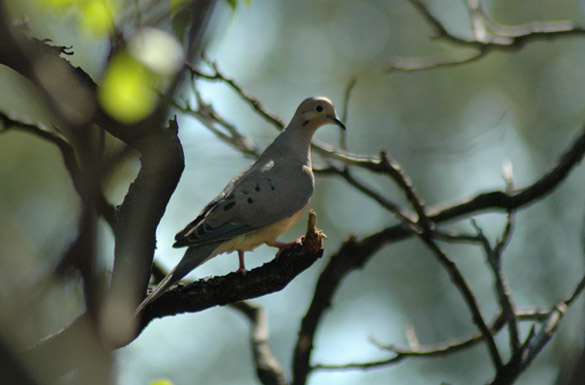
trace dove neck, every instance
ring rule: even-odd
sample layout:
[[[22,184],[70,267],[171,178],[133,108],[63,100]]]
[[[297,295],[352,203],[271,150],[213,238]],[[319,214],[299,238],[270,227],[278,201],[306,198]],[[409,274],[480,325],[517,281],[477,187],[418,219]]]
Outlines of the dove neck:
[[[306,164],[310,166],[311,162],[310,149],[312,137],[315,130],[312,130],[308,127],[292,127],[288,126],[282,133],[279,138],[282,144],[288,143],[288,150],[292,152],[294,157]]]

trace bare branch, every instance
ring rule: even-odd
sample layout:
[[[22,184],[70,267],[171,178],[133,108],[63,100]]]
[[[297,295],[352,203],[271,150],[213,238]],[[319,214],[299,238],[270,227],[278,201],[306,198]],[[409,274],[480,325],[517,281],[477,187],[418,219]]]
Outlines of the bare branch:
[[[237,130],[235,126],[229,123],[223,118],[219,114],[212,105],[204,102],[196,88],[192,87],[198,102],[198,109],[194,109],[185,99],[184,106],[175,101],[171,101],[171,105],[179,111],[198,120],[201,123],[219,139],[224,142],[230,145],[243,154],[248,156],[255,157],[259,157],[259,152],[251,139],[243,135]],[[216,123],[227,130],[227,134],[217,127]]]
[[[381,151],[378,158],[370,157],[364,157],[355,155],[329,148],[323,145],[319,145],[314,148],[322,155],[329,158],[342,161],[347,166],[357,166],[373,172],[387,175],[396,182],[403,191],[406,197],[415,210],[418,216],[416,220],[426,227],[433,227],[425,211],[423,199],[417,194],[411,179],[403,170],[401,166],[394,160],[385,151]],[[375,197],[371,196],[384,207],[393,212],[406,218],[411,222],[416,221],[405,210],[391,207],[395,205],[388,202],[386,198]],[[331,166],[327,169],[321,170],[322,173],[337,173],[345,178],[350,173]],[[359,182],[355,180],[347,180],[356,188],[365,190],[368,188],[363,183]]]
[[[449,32],[444,26],[420,0],[408,0],[434,30],[436,38],[461,47],[472,49],[472,52],[457,52],[420,58],[395,58],[391,60],[391,64],[387,68],[388,72],[396,70],[403,71],[415,71],[468,64],[479,59],[496,50],[505,51],[511,51],[519,49],[529,42],[562,38],[569,36],[579,36],[585,34],[585,27],[576,23],[568,21],[552,22],[537,22],[516,26],[503,26],[492,21],[485,13],[481,7],[478,0],[467,0],[467,7],[469,11],[472,25],[473,38],[469,39],[458,37]]]
[[[521,347],[512,357],[509,362],[497,375],[491,383],[492,385],[496,385],[512,384],[519,375],[526,370],[543,349],[553,337],[559,324],[566,312],[568,308],[583,291],[585,288],[585,277],[584,275],[571,293],[564,299],[555,304],[542,321],[538,333],[533,326],[530,333]]]
[[[483,317],[475,296],[473,292],[466,282],[464,277],[455,264],[429,236],[418,236],[435,255],[446,270],[455,286],[459,290],[463,297],[467,306],[471,312],[473,321],[476,325],[486,341],[491,358],[497,371],[502,367],[502,360],[497,348],[494,338]]]
[[[0,111],[0,133],[9,131],[11,129],[23,131],[43,139],[57,146],[61,153],[65,167],[71,178],[74,188],[80,196],[86,192],[82,182],[82,172],[76,158],[75,152],[71,144],[62,136],[57,133],[44,129],[36,125],[20,121],[12,118]],[[105,198],[102,192],[98,190],[95,202],[95,208],[98,214],[100,214],[109,225],[113,228],[114,224],[115,209]]]
[[[251,323],[251,336],[250,341],[257,375],[261,383],[265,385],[288,385],[282,366],[278,361],[273,354],[269,344],[269,338],[267,314],[261,306],[251,304],[250,302],[244,301],[240,302],[231,303],[230,306],[245,315]]]
[[[425,57],[411,58],[395,57],[390,60],[390,65],[386,69],[387,72],[398,71],[409,72],[416,71],[420,71],[445,67],[452,67],[475,62],[487,55],[489,50],[486,48],[469,52],[458,52],[450,54],[436,55]]]
[[[454,44],[467,46],[471,46],[476,45],[477,42],[473,40],[464,39],[457,37],[453,35],[443,26],[442,22],[438,20],[422,2],[418,0],[408,0],[413,6],[423,17],[427,22],[434,30],[436,38],[441,38]]]
[[[379,193],[375,191],[372,187],[366,185],[366,183],[355,178],[349,170],[346,168],[342,170],[335,169],[338,175],[345,179],[349,184],[353,186],[358,190],[375,201],[381,206],[399,218],[408,226],[414,229],[416,220],[413,214],[408,212]]]
[[[328,308],[339,285],[348,274],[364,265],[379,250],[386,245],[413,236],[412,232],[401,224],[389,227],[358,240],[353,236],[344,242],[338,251],[332,255],[317,282],[312,301],[301,324],[293,358],[293,384],[298,385],[305,384],[310,370],[309,364],[316,328]],[[585,153],[585,127],[577,138],[571,143],[551,169],[530,186],[511,192],[496,191],[480,195],[460,203],[456,203],[446,207],[430,209],[429,219],[435,223],[440,223],[487,210],[502,209],[513,211],[525,205],[535,202],[550,192],[564,180],[572,169],[581,161]],[[345,159],[351,164],[358,164],[364,168],[376,170],[380,167],[379,162],[372,158],[348,157],[344,155],[335,155]]]
[[[364,362],[358,362],[342,364],[317,364],[311,367],[311,370],[348,370],[359,369],[363,370],[374,368],[383,367],[397,363],[408,358],[423,358],[444,356],[456,353],[478,344],[484,341],[484,335],[481,333],[477,333],[465,338],[452,340],[445,343],[429,346],[422,346],[415,349],[400,348],[393,345],[389,345],[383,344],[373,339],[372,342],[378,347],[389,351],[395,354],[394,356],[384,360]],[[541,322],[547,319],[553,309],[549,308],[536,309],[517,309],[517,316],[519,320],[526,321],[536,321]],[[490,325],[489,328],[492,335],[496,334],[507,324],[504,316],[501,312]]]
[[[351,94],[356,84],[356,79],[354,76],[349,82],[347,86],[344,94],[344,98],[342,110],[342,121],[347,124],[349,105]],[[342,129],[340,137],[340,149],[344,151],[348,150],[347,149],[346,136],[346,131]]]
[[[430,209],[429,217],[435,222],[442,222],[475,212],[479,212],[487,210],[502,209],[508,211],[515,210],[526,205],[532,204],[552,192],[557,185],[564,180],[570,171],[582,160],[585,153],[585,126],[578,135],[570,144],[553,165],[543,176],[530,185],[520,189],[513,190],[508,192],[498,191],[494,191],[477,195],[471,199],[444,207],[436,207]]]
[[[488,240],[483,231],[473,219],[472,224],[476,230],[490,267],[493,273],[498,301],[502,310],[503,315],[507,322],[509,334],[509,341],[512,352],[515,353],[520,349],[520,340],[518,326],[518,321],[516,316],[515,307],[511,291],[504,274],[501,264],[501,255],[507,243],[512,231],[513,215],[509,212],[507,216],[507,220],[503,235],[502,240],[498,242],[495,248],[492,248]]]
[[[219,69],[217,63],[210,60],[204,55],[202,55],[203,60],[204,60],[214,72],[210,75],[202,72],[188,63],[186,65],[188,69],[194,77],[206,79],[208,80],[221,81],[228,85],[245,101],[261,116],[278,129],[282,130],[285,126],[284,122],[279,118],[277,116],[270,113],[263,107],[259,100],[251,96],[234,80],[224,75]]]

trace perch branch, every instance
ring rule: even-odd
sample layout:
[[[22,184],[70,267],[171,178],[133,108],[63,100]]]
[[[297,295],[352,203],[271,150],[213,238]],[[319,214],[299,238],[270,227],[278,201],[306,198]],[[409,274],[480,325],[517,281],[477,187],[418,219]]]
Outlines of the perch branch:
[[[311,210],[306,234],[301,245],[297,244],[282,252],[279,257],[263,265],[248,272],[244,275],[239,273],[231,273],[224,276],[210,277],[199,280],[185,286],[180,285],[160,296],[160,298],[145,308],[141,316],[139,331],[143,330],[151,320],[187,312],[196,312],[212,307],[257,297],[281,290],[298,275],[312,265],[323,253],[323,240],[325,236],[322,231],[316,228],[316,214]]]

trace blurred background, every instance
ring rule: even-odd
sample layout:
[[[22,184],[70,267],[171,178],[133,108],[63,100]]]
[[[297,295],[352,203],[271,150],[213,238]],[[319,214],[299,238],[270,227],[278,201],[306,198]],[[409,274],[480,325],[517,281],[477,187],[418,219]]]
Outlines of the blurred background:
[[[320,0],[278,1],[254,0],[237,2],[235,8],[219,0],[205,36],[205,55],[271,112],[288,121],[303,98],[320,94],[332,98],[341,114],[344,92],[352,78],[356,80],[347,111],[347,147],[351,153],[374,156],[384,149],[403,166],[428,206],[453,202],[481,192],[504,188],[502,164],[512,162],[515,186],[526,186],[544,174],[585,122],[585,37],[578,36],[534,42],[514,52],[494,52],[479,61],[459,66],[410,73],[385,71],[393,59],[465,52],[462,48],[432,38],[434,31],[407,0]],[[76,234],[79,201],[56,147],[36,137],[19,131],[0,131],[0,323],[18,346],[28,346],[70,324],[84,309],[80,281],[45,283],[45,279]],[[477,331],[463,300],[433,255],[415,238],[383,248],[363,269],[352,273],[344,281],[318,331],[312,362],[334,364],[391,358],[369,340],[408,347],[405,330],[411,326],[423,347],[467,336]],[[238,312],[220,306],[200,313],[154,320],[134,342],[116,352],[115,377],[118,384],[139,385],[166,378],[176,384],[257,384],[249,346],[249,324]],[[571,291],[584,273],[585,176],[581,165],[551,196],[519,212],[510,247],[504,253],[504,267],[518,307],[550,306]],[[280,292],[252,300],[268,312],[272,349],[290,376],[290,362],[300,322],[310,302],[317,278],[329,257],[349,235],[365,236],[399,221],[336,176],[318,176],[311,206],[319,215],[319,226],[327,235],[324,257]],[[237,172],[252,161],[221,141],[196,120],[178,112],[180,135],[186,158],[186,169],[158,229],[156,261],[167,270],[177,264],[184,251],[171,248],[174,234],[194,218]],[[107,20],[96,23],[101,7],[83,7],[84,1],[7,2],[15,19],[26,16],[30,35],[72,48],[68,60],[87,71],[98,83],[105,81],[109,49]],[[409,359],[392,366],[368,370],[314,371],[309,384],[460,384],[485,383],[494,374],[486,348],[482,345],[443,358]],[[517,384],[553,384],[562,369],[574,359],[583,345],[583,301],[582,297],[569,310],[556,336]],[[501,24],[514,25],[540,20],[585,21],[585,2],[571,0],[493,1],[481,1],[488,15]],[[197,81],[202,97],[262,150],[278,133],[223,83]],[[51,126],[51,113],[38,102],[34,87],[14,72],[0,66],[0,110],[12,116]],[[497,308],[492,279],[479,248],[450,244],[444,248],[461,269],[476,294],[487,321],[493,319]],[[465,1],[439,0],[424,2],[453,35],[472,38],[471,25]],[[138,17],[153,18],[169,4],[163,1],[132,14],[132,2],[102,2],[115,23],[131,30]],[[138,159],[130,158],[109,178],[105,194],[114,205],[120,204],[139,167]],[[218,256],[189,275],[189,279],[226,274],[238,268],[236,254]],[[358,175],[396,202],[406,205],[401,193],[389,179],[358,171]],[[113,247],[112,231],[103,223],[99,233],[99,255],[104,271],[111,270]],[[504,214],[483,214],[475,217],[492,241],[500,235],[505,223]],[[249,269],[271,260],[276,250],[263,246],[246,256]],[[332,125],[318,131],[315,139],[333,146],[339,145],[340,131]],[[289,242],[304,233],[306,216],[281,239]],[[472,231],[469,221],[465,220],[444,227]],[[194,103],[193,92],[186,83],[179,92]],[[497,341],[506,351],[506,332],[499,333]],[[323,159],[314,154],[314,166],[324,165]]]

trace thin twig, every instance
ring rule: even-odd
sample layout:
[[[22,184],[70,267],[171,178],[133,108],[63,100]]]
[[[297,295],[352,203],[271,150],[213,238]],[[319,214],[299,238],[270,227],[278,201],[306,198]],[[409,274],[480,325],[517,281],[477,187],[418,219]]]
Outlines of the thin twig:
[[[501,254],[511,235],[512,231],[513,216],[510,211],[507,216],[506,224],[501,241],[498,242],[495,248],[492,248],[488,240],[480,226],[472,219],[472,226],[476,229],[477,235],[480,240],[489,265],[493,273],[498,301],[508,325],[509,337],[509,343],[513,353],[517,353],[521,346],[518,327],[518,320],[516,316],[515,307],[511,290],[504,274],[501,264]]]
[[[515,26],[503,26],[491,20],[481,7],[478,0],[467,0],[467,6],[471,18],[473,35],[472,39],[458,37],[449,32],[438,18],[434,16],[425,4],[418,0],[408,0],[434,30],[436,38],[464,48],[470,48],[473,52],[455,52],[451,54],[446,54],[417,58],[395,58],[391,60],[391,64],[387,68],[388,72],[397,70],[402,71],[417,71],[443,67],[450,67],[473,62],[479,60],[495,50],[506,51],[511,51],[519,49],[529,42],[544,40],[556,39],[569,36],[579,36],[585,34],[585,27],[576,23],[568,21],[552,22],[534,22],[527,24]]]
[[[285,126],[284,122],[277,116],[270,113],[263,107],[259,100],[250,95],[233,79],[226,76],[221,72],[216,63],[210,60],[204,55],[202,55],[202,59],[206,62],[213,71],[213,74],[206,74],[196,68],[190,64],[186,63],[187,68],[193,76],[204,79],[216,81],[217,80],[221,81],[228,85],[261,116],[270,123],[280,130],[282,130]]]
[[[344,94],[344,98],[342,110],[342,121],[347,124],[349,105],[351,94],[356,84],[356,79],[355,77],[350,80],[347,86]],[[345,130],[342,130],[340,136],[340,147],[343,151],[347,151],[346,132]]]
[[[396,216],[411,228],[416,229],[416,220],[413,214],[407,211],[377,192],[363,181],[359,180],[347,169],[336,169],[337,174],[339,175],[358,190],[375,201],[381,206]]]
[[[481,59],[489,53],[488,45],[487,47],[469,52],[458,52],[440,55],[435,55],[427,57],[419,57],[413,58],[395,57],[390,60],[390,64],[386,68],[386,72],[400,71],[405,72],[420,71],[448,67],[452,67],[466,64],[470,64]]]
[[[478,45],[477,41],[473,40],[460,38],[453,35],[449,32],[447,30],[443,25],[421,1],[417,0],[408,0],[413,6],[424,18],[427,22],[434,30],[436,38],[441,38],[454,44],[467,46],[471,46]]]
[[[585,125],[576,137],[570,144],[546,173],[532,184],[523,188],[513,190],[506,192],[500,190],[479,194],[467,200],[455,204],[451,204],[447,206],[438,206],[430,209],[429,216],[434,222],[441,222],[459,217],[462,215],[467,215],[471,212],[480,212],[486,210],[502,209],[507,211],[511,210],[515,210],[526,205],[534,203],[554,190],[559,183],[564,180],[570,171],[582,160],[585,153]]]
[[[497,375],[491,383],[491,385],[497,385],[512,384],[517,377],[526,370],[552,338],[568,308],[585,289],[585,274],[569,295],[562,300],[556,303],[550,310],[545,318],[541,321],[540,328],[538,332],[534,326],[520,348],[511,358],[509,362]]]
[[[471,312],[473,321],[476,325],[486,341],[489,353],[497,372],[503,366],[502,359],[500,355],[494,338],[482,315],[476,297],[456,265],[430,237],[424,235],[418,236],[434,254],[446,270],[457,289],[460,291],[468,308]]]
[[[384,173],[391,177],[395,181],[405,194],[408,200],[415,210],[418,216],[418,223],[426,229],[431,230],[433,226],[425,211],[424,202],[415,189],[412,181],[399,164],[394,160],[383,150],[380,154],[380,164]]]
[[[175,101],[170,101],[172,106],[179,111],[198,120],[202,124],[220,140],[230,145],[243,154],[255,158],[259,156],[259,152],[256,148],[254,144],[249,138],[239,134],[233,125],[231,125],[221,118],[218,113],[213,110],[213,107],[202,103],[202,100],[199,104],[200,108],[196,110],[186,102],[184,106]],[[226,134],[213,123],[217,123],[225,128],[230,127],[229,131],[231,135]]]

